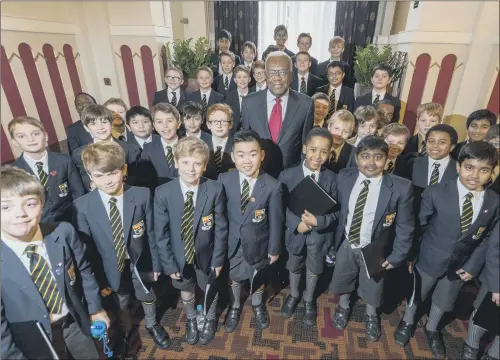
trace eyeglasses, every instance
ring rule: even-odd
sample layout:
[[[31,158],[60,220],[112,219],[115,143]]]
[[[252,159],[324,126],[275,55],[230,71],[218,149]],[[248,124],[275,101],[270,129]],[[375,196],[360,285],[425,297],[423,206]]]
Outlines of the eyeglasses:
[[[335,72],[333,73],[328,73],[328,77],[335,77],[340,76],[344,73],[342,72]]]
[[[268,70],[267,73],[269,77],[273,78],[279,75],[280,77],[284,77],[288,75],[289,71],[285,69],[281,69],[279,70]]]
[[[166,76],[165,79],[169,81],[180,81],[181,79],[181,78],[176,76],[172,77],[173,76]]]
[[[266,72],[265,74],[265,71],[256,71],[255,70],[254,75],[259,76],[265,76]]]
[[[219,125],[228,126],[231,122],[232,121],[223,120],[211,120],[207,122],[212,125],[221,126]]]

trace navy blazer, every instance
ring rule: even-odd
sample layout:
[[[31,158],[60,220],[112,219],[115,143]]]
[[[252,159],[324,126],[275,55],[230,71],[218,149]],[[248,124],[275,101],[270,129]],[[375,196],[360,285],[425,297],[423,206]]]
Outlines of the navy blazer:
[[[419,135],[417,134],[415,134],[408,139],[408,141],[407,145],[404,150],[404,153],[417,153],[420,157],[419,149],[418,151],[419,145]]]
[[[337,160],[335,166],[330,166],[329,162],[325,162],[324,166],[335,173],[338,174],[340,170],[347,167],[351,167],[353,160],[354,162],[353,167],[357,167],[355,162],[355,158],[356,148],[350,144],[346,141],[343,146],[339,154],[337,154]]]
[[[267,108],[267,94],[269,90],[265,91],[260,91],[246,96],[242,101],[243,128],[255,131],[262,139],[261,144],[266,153],[262,166],[265,172],[276,178],[282,170],[297,164],[301,161],[302,149],[302,144],[304,143],[308,133],[313,126],[314,112],[314,105],[312,99],[307,96],[290,89],[287,106],[282,126],[277,141],[277,145],[273,142],[269,128]]]
[[[197,265],[201,271],[208,275],[212,268],[223,267],[227,254],[228,225],[226,215],[226,197],[222,184],[205,178],[201,178],[198,189],[194,212],[193,231],[195,246],[195,257]],[[185,263],[184,241],[181,236],[181,227],[184,210],[184,200],[180,184],[180,177],[170,182],[160,186],[156,190],[154,200],[154,224],[160,262],[164,273],[170,275],[178,272],[182,274]]]
[[[53,222],[66,221],[71,222],[72,218],[72,204],[74,200],[85,194],[85,189],[82,183],[79,172],[71,159],[68,155],[47,151],[48,169],[48,192],[45,193],[46,198],[42,213],[41,222]],[[35,174],[22,155],[11,165],[23,169],[33,175]]]
[[[224,149],[223,149],[221,169],[220,168],[220,173],[225,173],[231,171],[235,169],[235,165],[232,159],[231,155],[233,148],[232,144],[233,142],[232,136],[229,136]],[[205,140],[210,150],[210,156],[208,161],[206,170],[203,176],[212,180],[217,180],[218,176],[214,157],[215,151],[212,140],[212,136],[211,135]]]
[[[89,336],[90,322],[89,315],[99,312],[102,308],[99,288],[86,256],[86,249],[84,243],[80,241],[74,228],[68,223],[63,222],[59,223],[41,223],[40,226],[56,285],[70,313],[84,334]],[[52,330],[48,310],[29,273],[15,253],[2,241],[0,241],[2,270],[1,274],[2,306],[1,320],[2,342],[1,355],[3,359],[25,359],[14,343],[9,328],[9,323],[36,321],[40,322],[48,336],[52,339]]]
[[[68,147],[70,156],[75,150],[80,147],[88,144],[93,142],[92,136],[90,134],[84,127],[83,123],[80,119],[66,128],[67,140]]]
[[[392,252],[387,256],[386,260],[394,266],[398,266],[406,259],[407,255],[411,248],[412,244],[414,228],[413,203],[413,191],[411,182],[392,174],[384,173],[382,180],[379,197],[374,219],[371,242],[377,241],[383,237],[389,237],[393,242]],[[337,249],[343,242],[345,246],[351,246],[343,240],[345,240],[345,227],[347,220],[349,199],[353,188],[359,175],[359,170],[354,168],[347,168],[340,171],[337,178],[337,191],[339,195],[338,199],[341,207],[338,224],[335,237],[335,242]],[[392,221],[388,222],[392,216]]]
[[[311,64],[309,69],[310,73],[315,74],[317,73],[318,61],[317,59],[311,56]],[[296,62],[296,55],[292,55],[294,56],[291,56],[292,64],[295,64]],[[323,80],[321,80],[321,85],[323,82]]]
[[[354,113],[354,106],[355,102],[354,91],[353,89],[346,86],[342,85],[339,98],[337,101],[337,108],[334,110],[340,110],[344,109]],[[316,92],[325,93],[323,94],[329,95],[329,89],[330,85],[328,84],[317,88]]]
[[[428,185],[428,178],[429,174],[428,170],[429,164],[429,156],[421,156],[416,158],[412,162],[412,182],[415,188],[420,189],[420,194]],[[440,183],[445,181],[454,180],[458,178],[458,174],[456,168],[456,161],[451,158],[446,168],[440,181]]]
[[[107,204],[104,204],[98,190],[95,190],[76,200],[74,204],[75,208],[75,225],[82,239],[87,245],[89,249],[98,251],[90,251],[92,266],[104,270],[95,273],[101,289],[110,286],[116,293],[120,286],[121,274],[118,270],[116,253],[114,249],[112,229],[106,209]],[[123,197],[123,212],[122,216],[124,239],[131,262],[136,272],[161,272],[154,234],[151,195],[148,188],[125,186]]]
[[[345,75],[342,84],[350,88],[354,88],[354,80],[352,76],[351,67],[347,62],[343,61],[340,61],[343,63]],[[327,69],[328,65],[331,61],[330,59],[325,61],[318,64],[317,69],[315,75],[323,79],[323,84],[328,84]]]
[[[168,98],[167,88],[166,88],[156,92],[155,91],[153,103],[152,104],[153,106],[159,103],[167,103],[171,104]],[[186,100],[186,91],[180,87],[179,92],[180,90],[180,96],[181,97],[177,99],[176,109],[180,109],[183,104]]]
[[[224,96],[212,89],[210,93],[210,95],[207,100],[207,109],[212,105],[218,103],[224,103]],[[187,94],[186,100],[188,101],[192,101],[200,104],[202,103],[202,99],[200,90],[198,90],[191,93]],[[204,112],[203,117],[205,118],[206,114]]]
[[[333,241],[333,225],[338,217],[338,211],[336,210],[326,215],[316,216],[318,224],[310,233],[302,233],[297,232],[297,227],[301,222],[301,218],[296,215],[288,208],[286,210],[286,225],[285,244],[289,253],[294,254],[299,254],[303,249],[306,243],[306,237],[313,237],[317,250],[325,253]],[[305,177],[302,164],[285,170],[280,174],[279,179],[283,184],[285,195],[285,204],[287,205],[289,200],[288,197],[290,193]],[[321,167],[318,183],[332,198],[337,199],[337,175],[333,172],[323,167]]]
[[[230,106],[233,112],[233,125],[231,131],[232,135],[233,134],[240,130],[242,122],[242,112],[239,99],[239,94],[237,90],[232,90],[227,93],[225,100],[225,103]],[[249,88],[247,95],[255,92],[255,87],[253,88]]]
[[[241,188],[239,171],[236,170],[228,173],[220,174],[219,180],[223,185],[228,199],[227,204],[227,210],[229,223],[228,258],[232,258],[237,251],[240,241],[244,259],[250,264],[255,264],[265,259],[270,255],[275,256],[281,254],[281,243],[283,236],[284,222],[283,193],[281,183],[261,170],[251,194],[251,200],[248,204],[243,215],[241,209]]]
[[[224,85],[223,74],[219,74],[219,75],[215,77],[212,83],[212,89],[219,93],[220,94],[225,98],[226,98],[227,92],[232,91],[237,89],[237,86],[235,82],[235,75],[233,74],[228,84],[228,89],[226,92]]]
[[[169,166],[160,136],[153,138],[152,143],[145,144],[143,151],[142,151],[139,163],[139,172],[142,176],[141,186],[145,186],[150,188],[152,193],[156,187],[165,183],[178,176],[178,172],[175,166],[174,162]]]
[[[488,246],[486,250],[486,256],[485,265],[480,277],[481,281],[486,284],[488,290],[494,293],[499,293],[500,291],[500,222],[497,222],[491,232],[488,242]]]
[[[434,278],[438,278],[445,274],[451,280],[460,279],[456,272],[461,268],[476,278],[479,274],[485,262],[485,251],[488,246],[488,239],[493,227],[499,219],[499,200],[498,195],[489,189],[485,190],[483,203],[480,212],[475,220],[464,234],[461,233],[460,216],[460,206],[457,179],[426,187],[423,193],[419,218],[423,233],[420,242],[420,250],[416,266]]]
[[[401,100],[387,93],[384,96],[384,100],[387,100],[392,102],[394,106],[394,114],[393,118],[391,122],[394,123],[399,121],[401,106]],[[355,102],[354,109],[355,110],[360,106],[364,106],[373,105],[372,100],[372,91],[371,91],[365,95],[357,97]]]
[[[306,95],[311,96],[318,92],[318,87],[321,87],[323,83],[321,78],[315,75],[311,72],[310,72],[307,80],[306,87],[307,91]],[[299,76],[298,74],[295,70],[293,74],[293,79],[291,88],[296,91],[300,93],[300,87]]]

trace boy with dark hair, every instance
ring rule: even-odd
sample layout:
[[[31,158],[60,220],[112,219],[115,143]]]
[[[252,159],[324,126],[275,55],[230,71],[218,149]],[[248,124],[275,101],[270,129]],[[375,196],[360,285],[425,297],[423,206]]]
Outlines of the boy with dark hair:
[[[201,104],[191,101],[186,101],[180,109],[181,120],[182,122],[181,127],[184,131],[183,130],[185,136],[191,136],[199,138],[204,141],[208,142],[211,136],[211,135],[201,130],[201,127],[203,123],[203,108]]]
[[[342,55],[344,51],[345,47],[345,41],[342,37],[338,36],[334,36],[329,42],[329,46],[328,48],[330,55],[329,59],[319,64],[317,70],[316,75],[322,78],[324,84],[328,84],[329,81],[328,76],[328,67],[329,63],[336,61],[342,63],[345,76],[343,79],[343,84],[348,87],[354,88],[354,83],[352,77],[350,64],[342,60]]]
[[[13,324],[38,321],[47,336],[61,360],[71,356],[75,359],[99,359],[99,355],[89,332],[92,321],[102,321],[109,327],[110,321],[101,304],[98,285],[86,256],[86,247],[79,238],[73,226],[66,222],[54,223],[40,223],[45,198],[43,186],[35,178],[24,170],[9,166],[3,166],[0,171],[1,219],[1,259],[3,270],[1,274],[1,355],[3,359],[23,359],[28,357],[22,350],[37,353],[40,349],[29,349],[31,331],[26,330],[26,334],[22,335],[18,332],[15,339],[10,329]],[[22,343],[15,344],[21,338]]]
[[[164,81],[165,79],[166,88],[159,91],[154,94],[153,106],[161,102],[165,102],[171,104],[179,109],[185,101],[186,97],[186,92],[182,87],[184,80],[184,75],[182,70],[175,67],[170,67],[165,70],[165,74]]]
[[[230,289],[230,308],[226,314],[225,325],[226,332],[233,332],[237,327],[241,312],[241,288],[244,281],[253,279],[254,271],[263,269],[268,263],[272,264],[278,260],[281,252],[281,241],[283,233],[284,217],[281,184],[275,179],[261,170],[261,163],[265,155],[260,144],[260,137],[252,131],[245,130],[235,133],[233,140],[233,149],[232,156],[238,171],[220,174],[219,180],[223,185],[228,198],[229,242],[228,246]],[[269,327],[269,315],[262,299],[266,284],[258,284],[258,289],[252,288],[251,300],[257,327],[263,329]]]
[[[286,43],[288,39],[288,33],[287,29],[285,25],[279,25],[275,27],[274,32],[274,39],[276,43],[275,47],[277,47],[279,51],[281,51],[285,52],[288,56],[293,57],[295,54],[287,48],[286,47]],[[264,55],[263,56],[262,60],[265,60]]]
[[[331,226],[336,218],[336,212],[315,216],[307,211],[300,217],[294,214],[291,210],[286,209],[286,222],[285,243],[289,256],[286,266],[289,271],[290,285],[290,293],[284,302],[281,311],[281,316],[288,318],[292,316],[300,300],[299,285],[304,269],[306,274],[306,286],[303,296],[305,311],[303,322],[307,325],[311,326],[316,324],[317,310],[314,295],[319,276],[323,273],[324,258],[333,241],[333,233]],[[302,164],[285,170],[280,174],[279,179],[285,187],[285,194],[289,194],[305,177],[310,176],[325,190],[328,195],[335,199],[337,198],[337,175],[323,166],[328,160],[333,141],[332,136],[326,128],[313,128],[308,134],[302,150],[305,158]]]
[[[123,178],[127,170],[124,158],[124,151],[119,145],[112,142],[102,142],[88,145],[82,154],[83,165],[97,189],[75,201],[75,224],[82,240],[90,249],[92,267],[99,270],[96,276],[101,289],[110,289],[117,295],[119,307],[120,329],[124,342],[121,355],[126,356],[129,336],[132,326],[128,310],[131,292],[141,302],[145,315],[145,326],[157,347],[164,349],[169,348],[170,340],[165,330],[156,320],[156,297],[150,285],[146,286],[145,277],[139,274],[148,274],[156,282],[161,271],[154,234],[152,208],[150,191],[145,188],[124,185]]]
[[[247,41],[242,45],[241,49],[241,53],[243,60],[244,61],[240,64],[252,69],[253,64],[256,59],[257,52],[257,48],[255,44],[251,41]]]
[[[375,135],[379,127],[379,119],[378,114],[375,108],[371,106],[359,106],[353,114],[356,120],[356,136],[350,139],[349,138],[349,143],[356,147],[363,138],[369,135]]]
[[[228,92],[236,89],[236,85],[233,74],[233,70],[235,66],[235,54],[228,52],[221,52],[219,55],[221,66],[221,71],[218,76],[215,77],[211,87],[225,98]]]
[[[483,141],[489,129],[496,124],[497,117],[492,111],[485,109],[481,109],[472,112],[468,117],[466,121],[467,136],[467,140],[459,143],[457,145],[450,155],[457,161],[461,149],[469,142]]]
[[[418,133],[410,137],[408,141],[408,144],[404,151],[405,153],[410,152],[418,153],[419,155],[423,156],[427,155],[426,144],[426,135],[430,128],[441,123],[443,115],[443,105],[436,103],[425,103],[419,105],[417,108],[417,121]]]
[[[232,40],[232,34],[227,30],[221,29],[218,36],[217,41],[218,51],[211,54],[212,67],[214,70],[215,76],[218,74],[222,74],[223,69],[222,68],[220,60],[220,54],[223,52],[227,52],[232,53],[230,49],[231,44]],[[239,65],[241,62],[240,57],[234,54],[234,59],[235,65]]]
[[[391,100],[387,99],[384,99],[376,103],[375,107],[378,113],[383,113],[383,118],[385,119],[385,123],[382,127],[390,123],[396,122],[394,120],[395,105]]]
[[[214,104],[224,102],[224,96],[212,89],[213,73],[211,69],[205,66],[201,66],[203,67],[198,68],[196,75],[199,88],[200,89],[187,95],[187,100],[199,103],[202,105],[204,118],[208,107]]]
[[[441,333],[438,329],[439,322],[444,313],[452,310],[456,299],[464,282],[478,276],[484,264],[485,254],[492,228],[499,220],[499,200],[497,194],[483,187],[490,177],[492,171],[498,160],[497,152],[489,143],[478,141],[466,145],[460,153],[457,166],[458,179],[440,183],[427,187],[422,194],[422,202],[419,217],[422,234],[419,244],[419,254],[415,266],[420,279],[420,289],[419,300],[424,301],[433,288],[432,303],[428,321],[425,329],[428,345],[435,358],[445,358],[445,349]],[[403,346],[408,342],[414,330],[415,316],[418,304],[414,302],[411,306],[407,306],[405,314],[394,334],[396,344]]]
[[[387,143],[380,137],[371,135],[362,139],[356,149],[356,160],[358,168],[343,169],[338,173],[337,186],[338,200],[341,206],[335,238],[335,245],[337,249],[337,260],[330,288],[333,293],[341,294],[338,306],[335,311],[333,323],[336,329],[343,330],[347,326],[350,304],[350,295],[357,280],[359,284],[357,290],[358,294],[367,304],[365,313],[366,335],[370,341],[377,341],[381,334],[380,321],[377,315],[377,309],[383,301],[384,278],[377,282],[368,275],[364,258],[360,249],[376,242],[393,244],[386,250],[385,261],[381,264],[387,271],[403,263],[411,247],[414,228],[413,205],[413,189],[410,181],[384,171],[389,149]]]
[[[35,176],[45,189],[45,200],[42,213],[41,222],[47,222],[72,221],[72,201],[86,194],[78,170],[68,155],[46,151],[48,136],[41,121],[27,116],[21,116],[10,121],[7,127],[13,143],[24,152],[16,159],[12,165],[22,169]]]
[[[328,95],[330,99],[330,108],[326,119],[329,119],[334,112],[338,110],[347,110],[353,113],[355,100],[354,95],[354,89],[341,85],[345,75],[344,63],[340,61],[331,61],[327,67],[327,74],[328,84],[317,88],[317,91]]]
[[[77,112],[80,117],[80,120],[78,120],[66,128],[68,148],[70,157],[76,149],[84,145],[88,144],[92,142],[92,138],[88,131],[85,130],[84,125],[82,121],[82,112],[84,108],[88,105],[93,104],[97,104],[96,100],[90,95],[84,92],[79,92],[75,97],[74,104]]]
[[[394,107],[394,117],[389,121],[395,122],[399,122],[399,115],[401,107],[401,103],[399,99],[387,93],[387,88],[390,82],[392,75],[392,69],[388,65],[380,64],[373,68],[371,78],[373,88],[371,92],[363,96],[358,97],[355,102],[354,109],[362,105],[377,105],[378,102],[385,99],[391,101]]]
[[[259,61],[254,62],[252,69],[252,73],[255,80],[255,85],[250,87],[250,92],[255,92],[267,89],[266,76],[265,66],[265,62],[261,60],[257,60]]]
[[[127,138],[127,142],[135,145],[143,149],[145,144],[153,142],[153,138],[155,138],[159,136],[153,133],[153,122],[152,117],[150,112],[147,108],[140,106],[133,106],[127,111],[125,116],[126,120],[127,128],[131,133]]]
[[[205,345],[213,340],[216,330],[216,309],[218,296],[216,296],[209,309],[205,309],[206,319],[199,333],[197,325],[197,314],[195,308],[195,288],[196,284],[204,291],[211,276],[219,277],[227,255],[228,227],[226,215],[226,197],[222,184],[201,177],[207,166],[209,155],[209,148],[202,140],[192,137],[187,137],[180,140],[175,148],[175,163],[179,173],[178,178],[157,188],[154,200],[154,222],[156,239],[163,273],[172,277],[172,286],[180,291],[187,317],[186,324],[186,340],[191,346],[199,341]]]
[[[295,69],[293,76],[292,89],[306,95],[311,96],[316,93],[317,89],[322,83],[321,79],[310,72],[311,60],[310,54],[306,51],[299,51],[294,57],[292,61],[294,63]]]
[[[300,33],[297,38],[297,46],[299,50],[299,52],[305,52],[309,53],[309,51],[312,45],[312,36],[308,33]],[[311,56],[310,59],[310,66],[308,70],[311,74],[316,74],[318,64],[318,60],[315,58]],[[292,61],[292,63],[296,64],[296,55],[295,55],[291,57]],[[321,79],[321,85],[323,81]]]

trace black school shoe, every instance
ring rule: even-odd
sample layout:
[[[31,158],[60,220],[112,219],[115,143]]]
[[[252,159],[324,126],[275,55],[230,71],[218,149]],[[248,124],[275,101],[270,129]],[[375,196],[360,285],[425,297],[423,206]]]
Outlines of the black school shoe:
[[[209,344],[213,339],[214,339],[217,327],[215,319],[206,319],[202,330],[199,336],[199,340],[200,344],[205,345]]]
[[[301,300],[290,295],[288,295],[283,304],[281,309],[280,316],[286,318],[290,318],[293,314],[295,310],[298,303]]]
[[[268,312],[264,304],[261,304],[257,306],[252,306],[255,317],[255,323],[257,327],[261,329],[265,329],[269,327],[269,317]]]
[[[197,343],[199,339],[199,335],[197,326],[197,322],[196,318],[192,318],[194,319],[187,319],[186,322],[186,342],[191,345],[193,345]]]
[[[317,310],[316,303],[315,301],[307,302],[304,301],[305,312],[303,320],[304,325],[313,326],[316,324]]]
[[[369,315],[365,314],[365,319],[366,333],[367,337],[370,341],[375,342],[379,339],[381,335],[381,331],[380,322],[378,315]]]
[[[151,328],[146,328],[147,331],[152,338],[156,346],[162,349],[166,349],[170,346],[171,342],[171,341],[167,333],[164,328],[164,327],[157,323]]]
[[[446,354],[442,335],[440,331],[428,331],[425,327],[424,332],[426,336],[428,345],[435,358],[444,359]]]
[[[397,328],[394,333],[394,339],[396,344],[403,347],[408,343],[410,339],[413,335],[414,330],[414,326],[411,324],[406,323],[402,318],[399,323]]]
[[[237,327],[240,317],[241,313],[241,309],[239,308],[233,308],[231,307],[227,312],[225,319],[224,328],[225,328],[225,332],[230,333],[234,332]]]
[[[337,305],[337,306],[334,313],[333,320],[333,324],[335,328],[335,329],[343,331],[346,327],[347,325],[349,313],[350,309],[344,309],[339,305]]]

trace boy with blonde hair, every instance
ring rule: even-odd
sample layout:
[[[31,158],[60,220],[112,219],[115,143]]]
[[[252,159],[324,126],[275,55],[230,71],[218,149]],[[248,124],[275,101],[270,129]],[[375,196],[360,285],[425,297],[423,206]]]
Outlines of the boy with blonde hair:
[[[346,142],[351,136],[355,127],[355,119],[351,112],[347,110],[337,110],[328,121],[328,129],[333,137],[333,142],[332,149],[329,160],[323,165],[327,168],[337,173],[342,169],[348,166],[349,160],[353,155],[352,155],[354,147]]]
[[[410,162],[415,157],[414,153],[403,154],[403,151],[407,144],[408,139],[410,135],[410,131],[405,125],[397,123],[391,123],[381,128],[381,134],[388,146],[389,151],[384,170],[387,172],[403,177],[409,180],[412,179],[411,169],[412,167]]]
[[[379,126],[379,118],[378,114],[376,110],[373,106],[359,106],[354,113],[357,125],[357,133],[355,137],[349,139],[349,143],[356,147],[361,139],[369,135],[375,135]]]
[[[410,152],[417,153],[421,156],[427,155],[426,142],[426,134],[430,128],[441,123],[443,115],[443,105],[436,103],[425,103],[419,105],[417,108],[417,124],[418,132],[409,138],[408,143],[404,151],[406,153]]]

